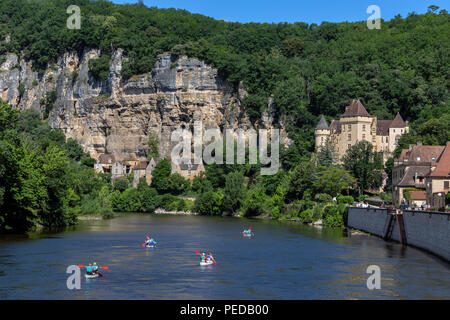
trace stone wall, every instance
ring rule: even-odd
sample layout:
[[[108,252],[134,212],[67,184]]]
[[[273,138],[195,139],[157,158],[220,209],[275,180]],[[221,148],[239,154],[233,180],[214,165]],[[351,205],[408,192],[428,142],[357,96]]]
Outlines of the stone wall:
[[[404,211],[403,215],[407,244],[432,252],[450,262],[450,215],[445,213],[417,211]],[[348,226],[352,228],[364,231],[378,236],[383,237],[388,214],[386,209],[362,208],[350,207],[348,215]],[[400,240],[398,225],[394,219],[394,228],[392,234],[392,239],[396,241]]]

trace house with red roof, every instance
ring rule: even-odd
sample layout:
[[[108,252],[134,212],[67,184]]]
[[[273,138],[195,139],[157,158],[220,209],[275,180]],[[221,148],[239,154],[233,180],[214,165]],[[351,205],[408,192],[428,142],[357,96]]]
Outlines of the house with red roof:
[[[407,204],[414,204],[418,206],[425,204],[434,207],[440,208],[445,207],[445,199],[446,195],[450,190],[450,142],[445,146],[433,146],[423,145],[420,142],[415,145],[410,145],[408,149],[403,150],[398,158],[394,160],[394,165],[392,171],[393,201],[394,205]]]
[[[426,189],[427,203],[436,208],[442,208],[446,206],[446,201],[447,195],[450,191],[450,142],[447,142],[445,148],[441,154],[433,165],[431,169],[431,173],[426,177]]]

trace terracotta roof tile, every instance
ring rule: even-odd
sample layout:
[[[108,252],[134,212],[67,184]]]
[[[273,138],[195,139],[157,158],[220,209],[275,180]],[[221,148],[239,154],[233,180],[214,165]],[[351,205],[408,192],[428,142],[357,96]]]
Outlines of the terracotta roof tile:
[[[377,135],[386,136],[390,135],[389,134],[389,129],[393,121],[391,120],[377,120]]]
[[[133,168],[133,170],[145,170],[147,168],[148,164],[148,162],[146,161],[139,161]]]
[[[403,187],[414,187],[415,185],[415,179],[416,173],[418,177],[426,177],[431,172],[431,168],[428,166],[412,166],[407,168],[405,173],[402,179],[398,184],[398,186]]]
[[[411,198],[414,200],[426,200],[426,192],[424,191],[410,191]]]
[[[340,134],[341,132],[341,125],[340,121],[336,120],[333,120],[330,125],[330,128],[333,134],[334,132]]]
[[[362,116],[371,117],[371,116],[359,100],[354,100],[351,105],[347,107],[345,113],[341,116],[343,117],[347,117]]]
[[[437,161],[436,169],[430,174],[430,176],[435,177],[450,177],[450,143],[447,143],[447,145]]]
[[[400,114],[398,112],[395,118],[390,125],[390,128],[403,128],[407,127],[407,125],[404,121]]]
[[[443,146],[420,146],[414,145],[411,150],[408,150],[407,155],[408,161],[409,163],[432,162],[436,161],[442,153],[445,147]]]
[[[115,163],[115,156],[111,154],[101,154],[98,159],[98,163],[105,164],[112,163],[110,164]]]

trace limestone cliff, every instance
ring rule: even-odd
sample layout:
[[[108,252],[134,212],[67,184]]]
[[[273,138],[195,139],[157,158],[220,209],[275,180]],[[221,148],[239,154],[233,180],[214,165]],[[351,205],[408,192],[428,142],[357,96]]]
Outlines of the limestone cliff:
[[[161,139],[160,148],[162,157],[169,157],[171,149],[170,135],[172,131],[178,128],[192,128],[194,120],[202,117],[204,127],[224,127],[250,129],[252,125],[241,107],[241,102],[246,93],[242,86],[236,91],[220,77],[217,70],[197,59],[182,56],[178,57],[167,54],[158,56],[153,72],[124,80],[121,76],[122,63],[126,60],[121,49],[114,52],[110,62],[109,75],[107,81],[97,81],[89,71],[88,61],[99,57],[100,51],[93,49],[86,49],[81,56],[75,53],[67,53],[41,75],[32,70],[32,63],[24,61],[13,54],[8,54],[0,66],[0,98],[23,110],[32,108],[43,111],[42,99],[53,90],[56,94],[56,101],[49,115],[50,127],[62,129],[67,138],[76,139],[92,157],[96,158],[103,153],[114,153],[117,160],[122,160],[132,153],[143,159],[146,155],[146,146],[149,133],[153,132],[159,135]],[[260,121],[262,127],[272,127],[271,117],[266,115]]]

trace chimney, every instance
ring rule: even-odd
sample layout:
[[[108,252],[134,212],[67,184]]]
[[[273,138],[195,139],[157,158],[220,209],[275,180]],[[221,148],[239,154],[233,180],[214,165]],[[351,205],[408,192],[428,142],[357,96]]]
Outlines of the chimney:
[[[417,146],[422,146],[422,142],[420,141],[418,141],[417,144]]]

